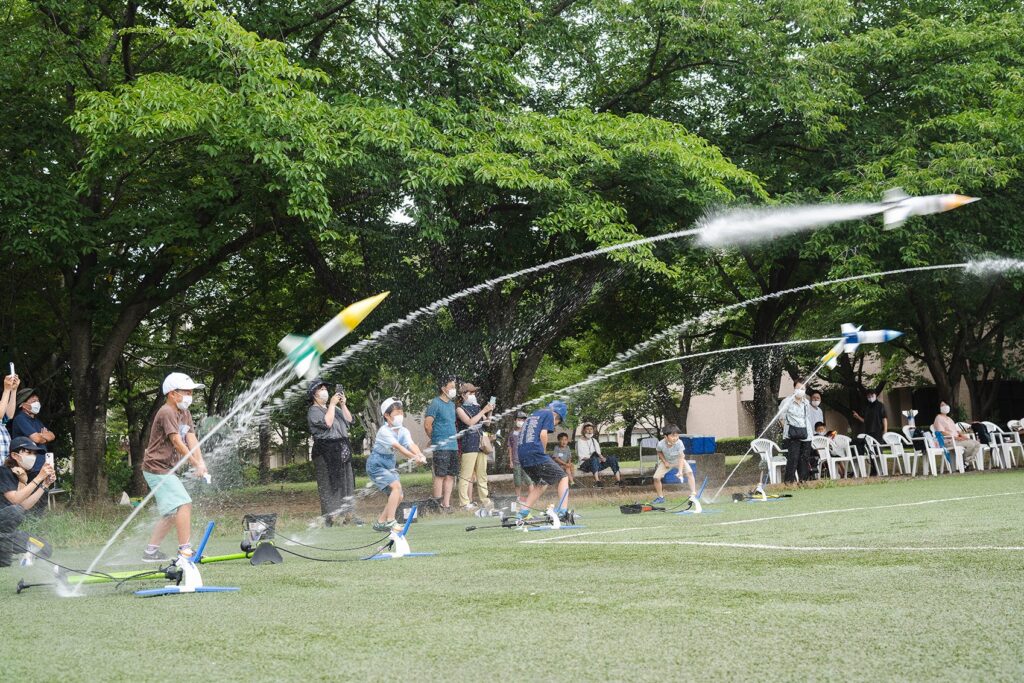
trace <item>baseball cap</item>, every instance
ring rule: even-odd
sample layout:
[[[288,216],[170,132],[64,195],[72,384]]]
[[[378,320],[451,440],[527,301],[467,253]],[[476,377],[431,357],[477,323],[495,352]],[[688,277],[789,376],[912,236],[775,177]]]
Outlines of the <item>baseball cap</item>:
[[[469,382],[465,382],[461,384],[459,389],[459,393],[462,394],[469,392],[475,392],[479,390],[478,387]]]
[[[380,411],[382,415],[387,415],[394,407],[402,408],[402,402],[398,399],[394,397],[391,397],[384,400],[380,405]]]
[[[11,441],[10,450],[12,452],[23,450],[28,450],[36,453],[45,451],[45,448],[35,443],[28,437],[21,436],[15,438]]]
[[[548,404],[548,408],[552,410],[557,414],[558,414],[562,422],[564,422],[566,418],[567,412],[567,407],[566,403],[560,400],[555,400]]]
[[[205,388],[205,384],[197,383],[189,376],[183,373],[177,372],[169,374],[163,382],[162,388],[164,396],[172,391],[179,390],[191,390]]]

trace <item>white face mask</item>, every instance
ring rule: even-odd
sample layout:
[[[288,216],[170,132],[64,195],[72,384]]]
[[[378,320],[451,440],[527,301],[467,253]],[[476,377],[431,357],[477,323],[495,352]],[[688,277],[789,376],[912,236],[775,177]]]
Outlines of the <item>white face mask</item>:
[[[31,403],[29,407],[30,412],[34,415],[39,413],[41,409],[41,403],[38,401],[34,401],[36,402]]]
[[[392,418],[392,425],[394,428],[398,428],[402,427],[404,420],[404,415],[397,415]]]
[[[322,389],[317,391],[315,397],[321,402],[326,402],[328,398],[328,392],[326,389]]]
[[[447,389],[446,394],[449,399],[454,399],[456,396],[456,389],[452,388],[452,389]]]
[[[517,421],[516,424],[517,429],[523,429],[521,428],[525,425],[525,421]]]
[[[593,432],[589,431],[587,431],[583,433],[586,438],[590,438],[593,436]]]
[[[475,394],[467,394],[463,402],[467,405],[478,405],[477,399]]]
[[[794,395],[798,397],[803,397],[805,394],[805,389],[802,387],[796,387],[794,390]]]
[[[869,403],[873,403],[876,402],[877,398],[878,397],[871,395],[873,396],[868,396],[867,399]]]
[[[18,460],[22,468],[28,471],[33,469],[37,459],[37,456],[33,454],[29,455],[22,455],[18,456]]]
[[[949,413],[950,412],[950,408],[948,405],[944,405],[940,407],[940,412],[945,415]]]
[[[190,395],[184,395],[181,400],[177,402],[177,407],[181,410],[188,410],[194,398]]]
[[[821,401],[819,400],[813,400],[812,399],[811,404],[813,407],[817,407],[820,405]]]

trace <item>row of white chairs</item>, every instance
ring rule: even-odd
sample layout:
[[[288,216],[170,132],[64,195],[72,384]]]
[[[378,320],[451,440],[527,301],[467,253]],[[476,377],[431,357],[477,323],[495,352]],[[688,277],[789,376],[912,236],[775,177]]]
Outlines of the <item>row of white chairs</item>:
[[[939,473],[965,472],[965,448],[960,445],[946,445],[942,434],[925,432],[920,450],[914,444],[914,427],[903,427],[903,433],[888,432],[883,435],[883,443],[869,435],[861,434],[867,453],[862,453],[850,437],[843,435],[833,437],[813,436],[810,444],[819,457],[819,477],[827,473],[833,480],[842,476],[869,477],[872,463],[880,477],[895,474],[917,475],[918,461],[922,461],[922,474],[935,476]],[[979,471],[985,469],[986,455],[989,468],[1007,469],[1018,466],[1015,451],[1019,451],[1024,460],[1024,445],[1017,430],[1021,422],[1012,421],[1005,432],[992,422],[984,422],[990,437],[991,444],[980,443],[972,466]],[[782,483],[786,463],[785,450],[771,440],[762,438],[753,440],[751,447],[768,471],[769,483]],[[967,437],[977,439],[969,425],[961,423],[960,428]]]

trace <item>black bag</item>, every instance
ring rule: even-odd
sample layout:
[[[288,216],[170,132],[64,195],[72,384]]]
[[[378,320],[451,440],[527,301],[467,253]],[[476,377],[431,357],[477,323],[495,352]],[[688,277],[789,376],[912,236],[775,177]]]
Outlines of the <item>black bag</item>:
[[[806,427],[797,427],[789,424],[788,429],[788,438],[802,441],[807,439],[808,434]]]
[[[983,444],[990,445],[992,444],[992,436],[989,431],[987,426],[985,424],[978,422],[974,422],[970,425],[972,430],[977,437],[978,441]]]

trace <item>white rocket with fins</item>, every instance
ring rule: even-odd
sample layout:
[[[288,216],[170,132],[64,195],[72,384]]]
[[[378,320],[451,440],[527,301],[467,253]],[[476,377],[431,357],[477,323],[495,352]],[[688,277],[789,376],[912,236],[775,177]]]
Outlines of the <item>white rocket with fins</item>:
[[[890,330],[861,331],[860,326],[856,326],[850,323],[846,323],[841,326],[842,337],[830,351],[822,357],[821,362],[831,369],[837,365],[839,355],[843,353],[854,353],[861,343],[884,343],[892,340],[902,335],[902,332]]]
[[[321,357],[330,348],[353,330],[388,296],[390,292],[384,292],[377,295],[360,301],[348,306],[312,335],[308,337],[290,334],[280,341],[278,346],[286,354],[298,376],[313,379],[319,374]]]
[[[956,194],[947,194],[912,197],[905,194],[901,188],[894,188],[884,192],[882,204],[884,208],[883,213],[884,229],[888,230],[899,226],[911,216],[926,215],[948,211],[979,200],[979,198]]]

